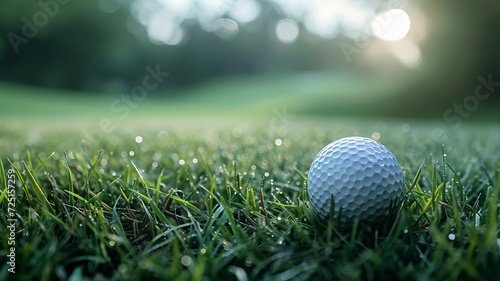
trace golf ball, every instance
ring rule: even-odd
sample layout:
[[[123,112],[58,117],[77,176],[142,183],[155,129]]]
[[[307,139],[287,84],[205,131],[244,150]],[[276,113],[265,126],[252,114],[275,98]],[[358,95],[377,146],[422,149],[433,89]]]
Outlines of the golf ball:
[[[378,225],[386,220],[392,207],[399,206],[404,195],[404,189],[403,172],[396,158],[385,146],[371,139],[360,137],[347,137],[335,141],[329,144],[318,153],[313,161],[308,174],[308,195],[314,209],[323,219],[329,214],[332,196],[334,203],[334,218],[339,214],[341,227],[350,227],[358,216],[360,225]]]

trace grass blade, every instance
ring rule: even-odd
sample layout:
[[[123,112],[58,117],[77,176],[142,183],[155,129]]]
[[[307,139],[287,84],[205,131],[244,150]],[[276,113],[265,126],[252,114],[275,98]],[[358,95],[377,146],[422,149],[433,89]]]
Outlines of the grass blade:
[[[36,173],[47,164],[48,161],[53,157],[55,153],[53,152],[34,170],[34,173]]]
[[[159,204],[160,200],[160,195],[161,181],[163,176],[164,170],[165,169],[163,169],[160,174],[157,181],[156,186],[155,203],[157,205]]]
[[[24,161],[23,160],[23,165],[28,175],[28,176],[32,183],[32,188],[37,198],[42,202],[43,206],[53,214],[54,214],[54,210],[50,204],[45,194],[42,190],[35,177],[32,173],[30,168],[28,167]]]

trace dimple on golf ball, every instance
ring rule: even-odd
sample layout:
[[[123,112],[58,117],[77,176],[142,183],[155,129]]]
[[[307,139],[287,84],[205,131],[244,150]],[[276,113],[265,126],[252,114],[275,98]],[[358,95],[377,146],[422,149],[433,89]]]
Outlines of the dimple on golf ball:
[[[332,196],[334,203],[334,215],[336,220],[339,213],[341,226],[347,227],[352,225],[357,216],[361,225],[376,225],[384,222],[387,218],[391,209],[399,205],[404,195],[404,183],[402,170],[395,156],[384,146],[376,141],[361,137],[347,137],[335,141],[329,144],[318,153],[313,161],[308,174],[308,195],[314,209],[322,218],[326,218],[329,214]]]

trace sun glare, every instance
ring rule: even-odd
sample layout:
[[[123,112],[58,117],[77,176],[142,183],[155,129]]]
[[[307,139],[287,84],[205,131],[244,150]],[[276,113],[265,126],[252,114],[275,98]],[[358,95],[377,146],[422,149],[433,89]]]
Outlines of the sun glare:
[[[399,40],[405,37],[409,30],[411,25],[409,16],[406,12],[400,9],[392,9],[375,17],[371,24],[371,28],[373,35],[382,40],[390,41],[394,41]]]

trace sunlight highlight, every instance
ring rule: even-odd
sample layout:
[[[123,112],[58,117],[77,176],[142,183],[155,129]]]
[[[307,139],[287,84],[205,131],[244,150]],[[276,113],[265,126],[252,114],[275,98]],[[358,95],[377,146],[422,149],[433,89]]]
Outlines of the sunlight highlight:
[[[382,40],[389,41],[395,41],[404,38],[407,34],[410,28],[411,23],[408,14],[404,11],[400,9],[392,9],[378,16],[372,21],[371,26],[372,31],[374,36]]]

